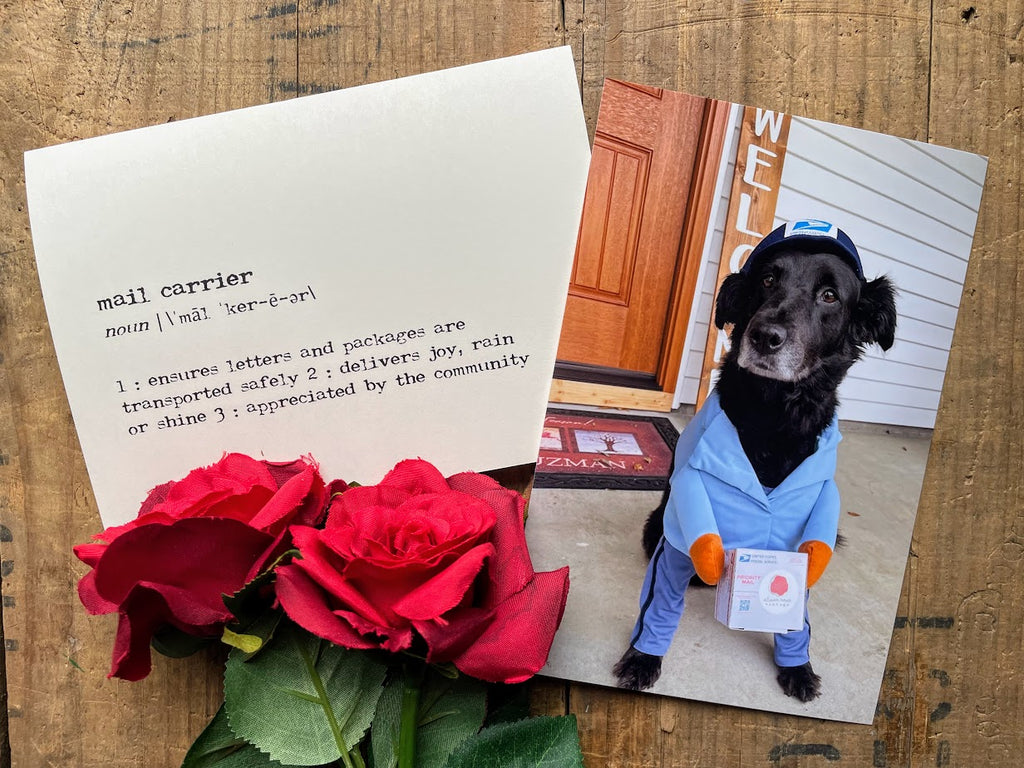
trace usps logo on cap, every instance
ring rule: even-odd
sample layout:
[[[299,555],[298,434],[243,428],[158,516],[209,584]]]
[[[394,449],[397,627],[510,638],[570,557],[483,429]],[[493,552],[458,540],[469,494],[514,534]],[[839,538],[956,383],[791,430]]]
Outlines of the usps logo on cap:
[[[837,239],[839,230],[837,226],[829,222],[821,220],[798,220],[787,223],[784,236],[787,238],[795,235],[802,236],[819,236]]]

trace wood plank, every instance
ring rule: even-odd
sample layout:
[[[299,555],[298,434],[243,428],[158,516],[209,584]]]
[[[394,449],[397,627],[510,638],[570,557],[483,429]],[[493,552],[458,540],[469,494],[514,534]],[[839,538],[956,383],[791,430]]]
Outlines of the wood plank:
[[[564,44],[561,9],[556,2],[502,3],[495,0],[454,0],[401,2],[385,0],[375,4],[338,2],[327,0],[299,0],[295,31],[299,41],[297,94],[320,92],[467,64]]]
[[[552,383],[549,398],[550,402],[663,412],[672,411],[672,393],[655,390],[638,389],[556,379]]]
[[[1019,556],[1024,497],[1022,482],[1024,459],[1024,380],[1019,372],[1024,348],[1023,260],[1024,121],[1021,108],[1024,91],[1024,2],[1007,0],[988,6],[944,0],[935,3],[927,135],[934,143],[955,145],[991,157],[975,245],[968,271],[916,529],[910,593],[920,616],[951,616],[954,624],[944,634],[919,630],[914,637],[916,701],[912,743],[922,754],[943,755],[948,764],[1009,765],[1019,762],[1024,736],[1024,712],[1021,695],[1024,648],[1020,633],[1024,611],[1024,562]],[[948,686],[936,685],[928,670],[940,669],[948,675]],[[924,716],[942,705],[947,717]]]
[[[831,747],[842,764],[891,767],[968,765],[1017,766],[1024,744],[1021,698],[1022,643],[1021,469],[1024,464],[1024,381],[1019,374],[1024,347],[1024,225],[1021,195],[1023,184],[1024,2],[1003,0],[981,7],[935,0],[903,0],[826,4],[813,0],[708,3],[496,2],[336,3],[319,0],[263,5],[249,2],[134,4],[14,0],[0,11],[0,385],[0,534],[14,766],[176,766],[220,696],[215,664],[206,659],[163,663],[143,686],[105,681],[113,622],[85,617],[73,594],[74,581],[85,571],[68,553],[99,524],[50,342],[33,262],[24,197],[21,152],[32,147],[200,114],[569,42],[576,52],[587,118],[592,128],[605,75],[770,108],[989,154],[992,159],[906,578],[876,722],[865,728],[645,696],[548,681],[535,683],[534,710],[578,715],[587,766],[811,766],[837,763],[814,749]]]
[[[11,533],[3,547],[7,674],[13,766],[180,765],[185,749],[219,705],[218,672],[206,657],[160,666],[142,686],[106,680],[116,620],[88,617],[78,603],[73,585],[86,569],[71,556],[71,547],[101,528],[58,371],[37,282],[25,207],[22,152],[35,147],[264,102],[283,96],[276,86],[284,67],[294,66],[296,44],[285,37],[295,18],[263,5],[174,3],[136,7],[120,3],[99,4],[15,3],[0,26],[0,175],[7,183],[0,201],[0,239],[4,276],[0,284],[4,321],[0,332],[6,388],[0,395],[17,416],[13,424],[0,422],[0,449],[11,458],[0,466],[3,502],[0,519]]]

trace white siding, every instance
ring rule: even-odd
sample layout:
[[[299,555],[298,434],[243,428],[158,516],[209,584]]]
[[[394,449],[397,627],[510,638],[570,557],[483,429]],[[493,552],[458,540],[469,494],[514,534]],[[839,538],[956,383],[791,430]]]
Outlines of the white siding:
[[[874,346],[852,370],[841,388],[841,419],[933,428],[978,213],[987,161],[977,155],[794,116],[792,123],[776,212],[776,224],[796,218],[818,218],[835,222],[857,243],[868,279],[886,273],[899,288],[897,341],[887,354]],[[702,356],[710,317],[714,287],[704,284],[697,305],[702,313],[696,321],[692,354]],[[700,362],[684,356],[681,402],[695,402]],[[717,265],[727,204],[721,204],[709,261]],[[732,167],[735,149],[725,157]]]

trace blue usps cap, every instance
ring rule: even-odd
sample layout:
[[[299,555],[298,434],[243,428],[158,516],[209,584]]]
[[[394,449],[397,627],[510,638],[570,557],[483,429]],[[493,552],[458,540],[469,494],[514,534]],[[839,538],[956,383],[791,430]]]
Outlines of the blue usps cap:
[[[740,272],[745,274],[750,272],[756,262],[765,256],[783,247],[796,246],[806,248],[810,247],[816,252],[834,253],[843,258],[849,265],[860,279],[864,279],[861,261],[856,247],[848,235],[830,222],[814,219],[806,219],[792,221],[778,227],[763,239],[749,255]]]

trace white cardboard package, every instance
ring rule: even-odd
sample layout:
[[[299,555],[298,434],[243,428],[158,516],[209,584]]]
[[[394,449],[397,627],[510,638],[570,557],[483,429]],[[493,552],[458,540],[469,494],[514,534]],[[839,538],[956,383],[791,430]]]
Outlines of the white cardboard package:
[[[807,574],[807,557],[805,553],[738,548],[726,552],[725,569],[717,587],[715,609],[715,618],[731,629],[765,632],[786,632],[802,629],[803,623]]]

